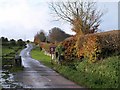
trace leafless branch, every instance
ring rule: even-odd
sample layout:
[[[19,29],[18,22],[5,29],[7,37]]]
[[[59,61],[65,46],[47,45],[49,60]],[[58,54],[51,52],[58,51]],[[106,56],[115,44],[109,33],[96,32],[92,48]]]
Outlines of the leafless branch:
[[[98,26],[99,26],[99,25],[101,21],[100,19],[104,14],[96,9],[95,4],[96,6],[96,2],[88,2],[77,0],[79,1],[71,2],[69,0],[66,2],[54,2],[53,4],[53,1],[50,5],[51,8],[54,13],[58,18],[59,20],[61,19],[66,21],[73,25],[74,29],[76,29],[74,28],[78,29],[78,31],[76,30],[78,33],[81,29],[83,33],[89,32],[89,30],[93,28],[97,30],[98,29],[93,27]]]

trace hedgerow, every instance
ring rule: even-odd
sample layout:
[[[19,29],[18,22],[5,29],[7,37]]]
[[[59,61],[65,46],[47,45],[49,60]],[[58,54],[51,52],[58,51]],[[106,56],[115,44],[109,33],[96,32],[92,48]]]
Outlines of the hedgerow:
[[[65,60],[72,61],[76,58],[76,52],[77,54],[75,46],[76,38],[75,37],[71,37],[67,39],[61,43],[62,47],[63,45],[65,49],[65,55],[64,53],[65,59]]]
[[[90,35],[95,37],[93,38],[91,38],[91,40],[89,40],[85,41],[90,44],[85,45],[87,46],[91,47],[89,46],[93,45],[91,52],[94,52],[90,54],[92,58],[93,56],[94,58],[92,59],[97,60],[99,60],[107,57],[113,55],[113,54],[118,55],[120,54],[120,41],[119,37],[120,35],[120,31],[119,30],[115,31],[111,31],[102,33],[94,34]],[[89,38],[90,39],[90,38],[90,36],[86,37]],[[93,39],[96,38],[96,40]],[[90,41],[92,40],[93,42]],[[85,47],[84,49],[86,49]],[[89,50],[88,48],[87,50]]]
[[[65,56],[66,58],[64,59],[71,60],[75,60],[76,58],[81,59],[81,57],[88,58],[89,63],[90,62],[94,62],[98,60],[102,59],[114,54],[117,55],[119,55],[120,53],[120,30],[115,30],[113,31],[105,32],[93,34],[89,34],[80,36],[76,38],[75,36],[65,40],[65,41],[61,43],[65,48]]]

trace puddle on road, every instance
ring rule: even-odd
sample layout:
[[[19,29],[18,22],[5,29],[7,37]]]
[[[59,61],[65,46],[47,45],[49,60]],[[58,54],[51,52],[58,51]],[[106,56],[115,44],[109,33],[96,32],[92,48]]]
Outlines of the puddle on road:
[[[9,72],[9,71],[6,70],[2,71],[4,70],[0,70],[0,86],[3,86],[1,87],[6,89],[7,88],[31,88],[31,86],[24,85],[23,83],[18,82],[14,80],[14,75]]]

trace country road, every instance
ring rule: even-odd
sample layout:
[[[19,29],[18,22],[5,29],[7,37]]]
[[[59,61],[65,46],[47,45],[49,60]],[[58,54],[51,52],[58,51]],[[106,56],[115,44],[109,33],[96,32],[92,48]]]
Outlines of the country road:
[[[24,48],[26,49],[22,50],[20,54],[22,58],[22,63],[24,67],[24,70],[20,72],[14,74],[15,80],[22,83],[25,86],[27,86],[22,88],[29,88],[27,87],[32,88],[83,88],[77,85],[73,82],[66,79],[57,73],[53,70],[45,66],[38,61],[34,59],[32,59],[30,55],[30,51],[31,51],[33,47],[32,44],[28,44],[27,47],[28,48]]]

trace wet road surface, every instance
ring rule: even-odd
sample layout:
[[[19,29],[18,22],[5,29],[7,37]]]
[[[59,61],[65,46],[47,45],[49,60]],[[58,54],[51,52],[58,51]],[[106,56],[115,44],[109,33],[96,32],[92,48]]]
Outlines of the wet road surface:
[[[24,67],[24,70],[20,72],[14,74],[15,80],[22,83],[25,86],[22,88],[81,88],[81,87],[70,81],[66,79],[57,73],[53,70],[45,66],[38,61],[34,59],[32,59],[30,55],[30,51],[31,51],[33,47],[32,44],[27,45],[27,49],[26,47],[24,50],[22,50],[20,55],[22,56],[22,63]]]

